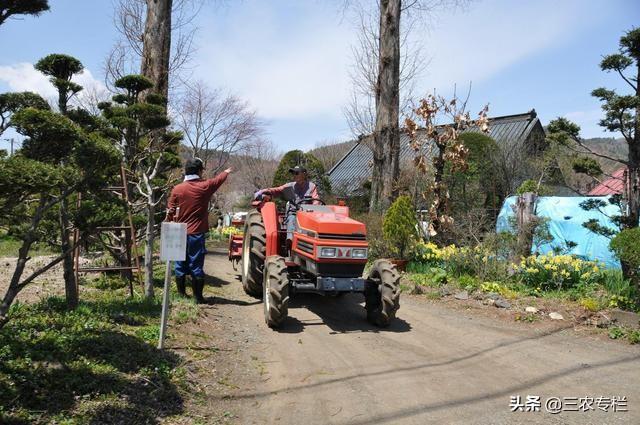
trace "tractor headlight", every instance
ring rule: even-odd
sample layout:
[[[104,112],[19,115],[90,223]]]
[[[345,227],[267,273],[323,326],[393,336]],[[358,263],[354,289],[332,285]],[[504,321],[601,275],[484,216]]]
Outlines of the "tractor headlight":
[[[331,258],[332,258],[336,257],[336,248],[326,247],[321,247],[320,250],[320,257]]]
[[[351,254],[352,258],[357,259],[366,259],[367,257],[367,249],[352,249]]]

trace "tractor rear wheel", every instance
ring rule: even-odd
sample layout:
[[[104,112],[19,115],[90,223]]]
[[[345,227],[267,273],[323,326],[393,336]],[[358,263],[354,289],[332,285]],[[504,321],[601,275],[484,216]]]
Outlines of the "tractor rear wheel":
[[[400,277],[395,266],[387,260],[376,260],[374,263],[368,278],[365,284],[365,306],[367,313],[367,320],[374,325],[381,327],[387,327],[394,318],[399,307],[399,298],[400,290],[399,281]]]
[[[261,214],[256,210],[252,210],[247,216],[245,224],[242,252],[242,283],[244,291],[249,295],[256,298],[261,298],[263,294],[262,288],[263,274],[266,252],[266,232]]]
[[[280,256],[269,256],[265,262],[263,288],[263,300],[265,320],[268,326],[274,328],[280,326],[288,314],[289,292],[289,283],[287,267],[284,258]]]

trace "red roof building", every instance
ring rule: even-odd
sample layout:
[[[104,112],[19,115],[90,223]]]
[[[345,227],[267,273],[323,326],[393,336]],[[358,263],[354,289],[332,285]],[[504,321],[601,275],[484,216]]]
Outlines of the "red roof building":
[[[605,196],[617,194],[622,194],[624,190],[624,182],[628,179],[627,172],[626,168],[621,168],[613,173],[611,177],[605,180],[601,183],[588,192],[588,196]]]

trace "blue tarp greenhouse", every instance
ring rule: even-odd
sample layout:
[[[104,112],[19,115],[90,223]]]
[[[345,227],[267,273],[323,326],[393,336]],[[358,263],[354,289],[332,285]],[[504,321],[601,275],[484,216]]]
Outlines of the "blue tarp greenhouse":
[[[565,247],[566,240],[574,242],[578,245],[567,252],[584,259],[601,261],[609,268],[620,268],[620,264],[608,247],[610,240],[606,237],[594,233],[583,227],[583,223],[591,219],[597,219],[601,225],[618,230],[609,217],[621,214],[619,207],[608,203],[608,197],[539,197],[536,206],[536,216],[547,218],[550,233],[553,238],[553,242],[534,248],[542,254],[552,251],[554,247]],[[518,197],[513,196],[506,199],[498,217],[496,228],[497,232],[512,231],[515,216],[514,207]],[[580,207],[580,204],[589,199],[602,199],[608,204],[601,212],[596,210],[586,211]]]

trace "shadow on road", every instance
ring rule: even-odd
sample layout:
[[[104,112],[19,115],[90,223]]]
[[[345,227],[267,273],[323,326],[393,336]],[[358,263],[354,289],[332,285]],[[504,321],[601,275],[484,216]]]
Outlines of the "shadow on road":
[[[229,299],[221,297],[216,295],[215,297],[206,297],[207,304],[212,305],[229,305],[248,306],[252,306],[257,304],[261,304],[263,302],[260,300],[246,301],[234,299]]]
[[[411,331],[411,325],[401,318],[397,317],[392,322],[390,326],[385,328],[376,327],[367,322],[365,309],[360,304],[363,298],[361,294],[348,294],[337,298],[312,294],[298,294],[290,298],[289,309],[307,309],[317,315],[323,321],[319,322],[302,321],[294,317],[289,316],[283,324],[277,331],[281,333],[300,333],[304,331],[305,327],[322,325],[327,326],[332,330],[331,334],[338,334],[360,332],[395,332],[399,333]]]

